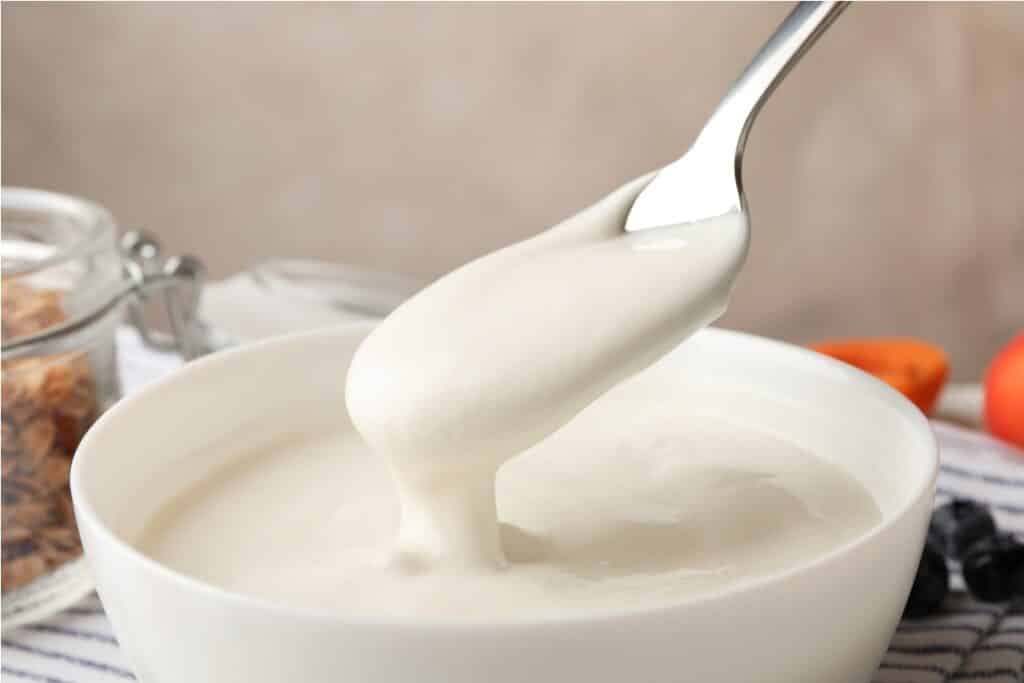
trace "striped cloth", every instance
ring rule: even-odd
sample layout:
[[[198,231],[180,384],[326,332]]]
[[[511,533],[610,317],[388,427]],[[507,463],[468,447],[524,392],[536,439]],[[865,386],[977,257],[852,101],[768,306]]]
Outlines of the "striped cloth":
[[[948,599],[941,615],[919,620],[906,620],[899,626],[874,683],[941,683],[945,681],[970,681],[994,683],[1024,683],[1024,600],[1000,605],[980,603],[959,590]],[[940,504],[954,497],[964,497],[983,501],[989,505],[1001,529],[1024,537],[1024,455],[983,435],[939,422],[933,424],[940,445],[941,465],[936,503]],[[962,587],[962,578],[954,575],[954,585]]]
[[[978,603],[959,590],[951,595],[939,616],[901,623],[873,683],[941,683],[945,681],[972,681],[976,683],[1024,683],[1024,600],[1010,606]],[[105,683],[135,679],[130,667],[119,647],[97,596],[91,595],[79,604],[44,622],[26,626],[4,635],[2,646],[2,682]],[[936,421],[934,428],[940,444],[942,462],[939,480],[939,504],[954,496],[972,498],[990,504],[1001,528],[1024,536],[1024,455],[981,434]],[[128,390],[136,387],[175,364],[148,354],[131,337],[122,340],[122,373]],[[124,353],[124,348],[138,349],[138,353]],[[954,586],[963,586],[958,576],[954,577]]]

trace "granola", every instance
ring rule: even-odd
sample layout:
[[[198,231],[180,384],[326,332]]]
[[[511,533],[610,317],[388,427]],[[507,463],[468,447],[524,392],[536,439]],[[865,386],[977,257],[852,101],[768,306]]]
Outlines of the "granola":
[[[72,510],[68,481],[72,455],[85,432],[99,414],[99,403],[96,378],[84,351],[69,353],[4,360],[2,364],[2,435],[0,439],[0,455],[2,459],[2,591],[6,592],[23,585],[82,553]],[[17,282],[2,281],[2,332],[4,338],[18,337],[38,332],[61,322],[65,317],[59,291],[33,288]]]

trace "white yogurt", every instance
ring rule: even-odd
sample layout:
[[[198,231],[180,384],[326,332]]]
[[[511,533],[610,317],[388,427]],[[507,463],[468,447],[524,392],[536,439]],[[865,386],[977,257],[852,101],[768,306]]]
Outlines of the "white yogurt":
[[[164,507],[142,536],[141,547],[164,564],[235,591],[296,605],[418,617],[516,617],[659,604],[722,589],[804,563],[857,536],[879,519],[879,513],[868,493],[836,467],[780,439],[745,428],[736,416],[703,414],[699,406],[674,404],[671,382],[653,371],[619,385],[722,313],[748,247],[748,226],[739,214],[628,236],[621,229],[627,212],[646,179],[636,180],[589,209],[534,238],[491,254],[447,275],[402,306],[370,334],[352,359],[345,397],[352,423],[264,447]]]
[[[673,400],[674,379],[660,377],[656,369],[607,393],[549,439],[508,462],[497,476],[497,510],[506,566],[487,572],[430,561],[394,563],[393,543],[401,512],[386,463],[345,423],[253,448],[225,469],[164,507],[143,534],[141,548],[161,563],[215,585],[287,605],[332,610],[340,614],[439,620],[541,618],[661,605],[730,588],[801,565],[855,538],[879,522],[880,514],[870,495],[840,468],[779,438],[747,428],[732,418],[702,411],[702,406]],[[209,452],[202,457],[231,459],[228,452]],[[744,387],[722,387],[725,392],[741,393]],[[729,404],[727,395],[714,404]]]
[[[686,337],[721,315],[748,248],[748,225],[738,212],[704,222],[627,235],[623,230],[626,214],[647,178],[630,183],[583,212],[536,237],[485,256],[445,276],[400,307],[372,332],[356,353],[348,375],[346,402],[355,426],[371,446],[391,464],[403,510],[397,550],[422,562],[494,569],[504,564],[495,513],[494,480],[498,466],[551,434],[606,390],[656,360]]]

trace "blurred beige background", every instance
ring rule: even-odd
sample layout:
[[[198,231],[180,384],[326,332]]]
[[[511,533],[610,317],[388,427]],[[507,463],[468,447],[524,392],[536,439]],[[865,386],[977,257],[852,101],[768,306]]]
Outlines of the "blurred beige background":
[[[471,258],[549,226],[622,183],[681,154],[735,74],[789,8],[780,4],[351,5],[347,4],[3,4],[2,40],[3,182],[48,188],[87,196],[110,206],[123,225],[156,231],[171,251],[196,252],[219,277],[271,256],[298,256],[344,261],[431,278]],[[754,248],[725,324],[800,342],[831,335],[911,333],[947,347],[959,378],[976,377],[994,351],[1024,320],[1024,4],[866,4],[853,7],[779,89],[751,134],[745,177],[754,223]]]

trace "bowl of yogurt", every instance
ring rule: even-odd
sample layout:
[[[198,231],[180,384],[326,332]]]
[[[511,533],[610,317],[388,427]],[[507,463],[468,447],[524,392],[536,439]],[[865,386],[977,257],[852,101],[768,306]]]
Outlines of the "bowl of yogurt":
[[[704,327],[722,312],[747,250],[749,230],[737,215],[630,236],[620,226],[644,178],[545,233],[471,263],[426,288],[379,325],[350,325],[272,340],[203,358],[113,407],[88,434],[74,460],[71,483],[80,532],[106,610],[140,681],[364,681],[368,682],[657,681],[868,682],[902,613],[923,545],[937,473],[937,450],[926,419],[900,394],[857,370],[803,349],[748,335]]]

